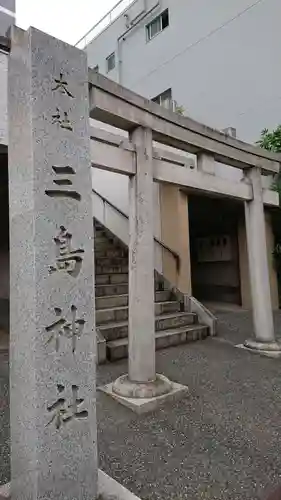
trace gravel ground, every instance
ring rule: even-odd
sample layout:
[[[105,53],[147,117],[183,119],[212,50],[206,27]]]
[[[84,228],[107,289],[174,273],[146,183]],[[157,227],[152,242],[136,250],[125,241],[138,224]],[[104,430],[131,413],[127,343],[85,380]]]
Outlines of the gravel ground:
[[[253,324],[251,315],[249,312],[242,309],[231,312],[213,309],[214,314],[218,319],[218,337],[225,339],[235,344],[243,343],[246,338],[250,338],[252,336],[253,328]],[[277,310],[274,314],[275,332],[280,341],[281,331],[281,312]]]
[[[8,403],[9,379],[8,354],[9,353],[0,351],[0,485],[8,481],[10,476],[9,451],[9,401]]]
[[[233,346],[248,337],[251,331],[251,322],[247,313],[225,313],[219,313],[219,330],[224,341],[212,339],[163,351],[157,353],[157,370],[175,381],[188,385],[190,389],[190,396],[174,404],[167,404],[159,411],[143,416],[137,416],[102,393],[98,392],[98,430],[100,467],[143,499],[199,500],[249,500],[263,499],[265,491],[281,482],[281,444],[280,413],[281,395],[280,360],[274,360],[250,354]],[[0,367],[0,428],[1,458],[0,482],[4,482],[9,478],[8,453],[7,361],[1,354]],[[98,384],[108,382],[126,371],[126,362],[99,367]],[[276,327],[281,326],[281,313],[276,318]]]

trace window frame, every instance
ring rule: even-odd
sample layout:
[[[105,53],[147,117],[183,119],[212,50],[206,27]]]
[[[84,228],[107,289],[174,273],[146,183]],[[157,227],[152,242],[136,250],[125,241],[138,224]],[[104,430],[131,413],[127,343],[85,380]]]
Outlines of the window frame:
[[[115,69],[116,65],[116,60],[115,51],[114,51],[106,57],[106,69],[107,73],[108,73],[114,69]],[[112,58],[114,60],[114,64],[110,69],[109,66],[109,62]]]
[[[167,7],[166,9],[153,19],[145,26],[146,32],[146,38],[147,42],[151,41],[156,36],[162,32],[167,28],[168,28],[170,24],[169,10]],[[153,35],[151,35],[151,26],[158,21],[160,21],[160,29]],[[167,12],[168,18],[168,23],[164,28],[163,25],[163,17]]]
[[[151,100],[161,106],[165,109],[171,110],[173,109],[173,105],[172,88],[170,87],[153,98]],[[162,103],[170,101],[169,102],[169,107],[166,106]],[[170,97],[165,99],[162,98],[165,97],[165,93],[168,96],[169,93]]]

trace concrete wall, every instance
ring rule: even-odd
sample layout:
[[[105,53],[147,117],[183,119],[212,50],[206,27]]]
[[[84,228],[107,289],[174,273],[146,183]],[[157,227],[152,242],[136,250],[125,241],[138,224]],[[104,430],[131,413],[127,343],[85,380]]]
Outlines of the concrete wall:
[[[179,259],[178,263],[169,251],[163,251],[163,274],[167,280],[183,293],[191,295],[192,291],[191,284],[190,244],[189,235],[188,197],[186,193],[181,191],[177,186],[166,184],[160,184],[161,229],[161,241],[177,254]]]
[[[15,23],[15,0],[0,0],[0,36],[6,36],[7,32],[11,25]]]
[[[281,80],[281,67],[277,64],[281,39],[280,23],[281,13],[281,0],[268,0],[251,7],[254,0],[189,0],[161,0],[158,8],[118,43],[117,39],[125,31],[125,17],[121,16],[88,46],[89,65],[94,66],[98,64],[101,72],[106,74],[105,59],[113,51],[120,55],[119,78],[122,84],[149,98],[153,97],[171,87],[174,99],[185,108],[185,114],[219,129],[232,126],[237,129],[238,137],[251,142],[257,140],[263,127],[274,127],[279,123],[281,114],[280,84]],[[148,43],[146,39],[145,25],[167,6],[170,13],[170,26]],[[127,12],[132,20],[143,8],[144,0],[138,0]],[[116,69],[108,74],[110,78],[118,80],[118,63]],[[147,11],[158,2],[149,0],[147,4]]]

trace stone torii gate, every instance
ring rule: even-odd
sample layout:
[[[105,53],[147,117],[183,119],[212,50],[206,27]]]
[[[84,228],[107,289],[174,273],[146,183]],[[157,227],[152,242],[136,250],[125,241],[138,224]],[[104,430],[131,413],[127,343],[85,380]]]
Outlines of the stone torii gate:
[[[91,136],[97,139],[91,146],[92,164],[97,167],[119,172],[129,176],[129,208],[130,230],[129,257],[129,372],[104,390],[131,407],[153,406],[150,396],[164,393],[159,397],[164,398],[173,393],[173,384],[161,384],[155,372],[153,289],[153,233],[151,214],[153,209],[152,190],[153,181],[171,184],[238,200],[244,204],[255,338],[245,341],[245,348],[272,356],[281,356],[280,345],[275,341],[266,242],[264,204],[278,205],[278,195],[271,190],[264,187],[264,176],[273,176],[279,172],[281,156],[240,141],[185,117],[173,113],[90,70],[89,75],[90,101],[90,117],[126,131],[129,135],[129,144],[119,138],[112,139],[112,134],[108,134],[107,149],[101,161],[98,144],[99,134],[92,129]],[[155,155],[153,149],[153,140],[171,147],[197,155],[197,171],[164,161]],[[236,182],[214,175],[215,161],[244,170],[244,181]],[[111,162],[118,145],[118,162]],[[131,161],[126,156],[130,149]]]
[[[97,491],[96,431],[95,412],[95,337],[94,292],[90,165],[129,175],[130,208],[129,213],[130,236],[129,247],[129,371],[104,389],[122,403],[139,412],[154,408],[158,403],[185,393],[188,389],[155,372],[154,296],[153,180],[239,200],[245,207],[247,238],[255,333],[255,338],[245,342],[248,349],[280,354],[281,350],[275,339],[271,304],[265,233],[264,204],[276,204],[276,193],[263,188],[263,176],[278,174],[280,167],[281,157],[237,140],[185,117],[178,116],[143,98],[92,71],[88,73],[85,53],[32,28],[27,32],[14,28],[9,70],[9,171],[10,195],[11,299],[11,429],[12,451],[12,495],[16,498],[95,498]],[[196,154],[198,158],[198,171],[192,171],[175,162],[166,161],[154,155],[153,141]],[[130,140],[119,142],[110,134],[99,143],[96,131],[89,128],[89,116],[128,132]],[[246,179],[242,182],[233,182],[210,174],[215,161],[244,170]],[[64,246],[63,259],[57,259],[57,246]]]

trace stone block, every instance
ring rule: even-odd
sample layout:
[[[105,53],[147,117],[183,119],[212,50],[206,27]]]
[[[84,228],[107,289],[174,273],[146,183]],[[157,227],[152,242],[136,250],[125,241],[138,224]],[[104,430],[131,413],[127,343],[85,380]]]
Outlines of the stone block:
[[[107,257],[101,256],[103,257],[98,257],[95,255],[96,260],[96,264],[104,267],[105,266],[120,266],[128,264],[128,258],[124,257]]]
[[[128,490],[123,486],[100,469],[98,469],[98,497],[103,500],[140,500],[138,497]],[[0,500],[11,500],[10,490],[11,490],[10,482],[0,486]]]
[[[163,330],[170,328],[176,328],[182,326],[188,325],[194,323],[195,316],[191,313],[177,313],[173,314],[169,314],[157,317],[155,321],[155,327],[156,331]]]
[[[114,284],[96,285],[95,289],[96,291],[96,295],[97,297],[106,296],[119,295],[128,294],[128,283],[123,283],[125,284]]]
[[[122,295],[108,296],[100,297],[96,297],[96,309],[105,309],[113,307],[120,307],[122,306],[127,307],[128,305],[128,297],[127,293]]]
[[[96,277],[95,281],[96,285],[100,285],[109,284],[110,282],[109,276],[106,274],[98,274],[100,275],[96,275]]]
[[[109,341],[120,339],[128,336],[128,323],[126,322],[113,322],[115,323],[111,323],[98,326],[100,330],[108,342]]]
[[[162,302],[166,301],[171,300],[171,292],[170,290],[166,290],[164,291],[156,291],[155,294],[155,302]]]
[[[97,335],[97,360],[98,364],[102,364],[106,362],[107,356],[106,345],[106,341],[99,329],[97,327],[96,331]]]
[[[95,269],[96,274],[117,274],[128,273],[128,264],[120,265],[101,265],[97,264],[95,268]]]
[[[9,65],[9,174],[11,280],[10,345],[11,470],[12,478],[11,491],[13,500],[46,499],[74,499],[93,500],[97,495],[97,471],[95,377],[96,345],[94,312],[93,241],[90,146],[89,142],[88,71],[86,54],[33,28],[26,32],[16,27],[12,33],[12,44]]]
[[[109,360],[113,361],[115,360],[127,358],[128,354],[128,339],[126,338],[121,338],[123,339],[119,339],[107,342],[107,356]]]
[[[168,393],[163,395],[150,398],[127,398],[116,394],[112,389],[113,383],[97,388],[114,399],[119,403],[125,406],[129,409],[138,414],[142,414],[150,412],[155,411],[159,408],[164,405],[175,401],[184,397],[189,396],[189,391],[188,387],[177,383],[171,382],[171,389]]]
[[[111,284],[128,283],[128,273],[121,273],[117,274],[113,274],[109,275],[110,277],[110,282]]]
[[[156,316],[160,316],[162,314],[175,313],[180,312],[180,304],[179,302],[175,300],[176,301],[169,301],[161,303],[156,303],[155,306],[155,314]]]
[[[128,307],[116,307],[114,308],[105,309],[97,310],[96,313],[96,320],[97,324],[105,324],[109,322],[127,321],[128,317]]]
[[[242,344],[239,344],[235,346],[236,348],[245,349],[243,350],[250,352],[248,353],[256,354],[261,356],[270,358],[277,359],[281,358],[281,349],[276,351],[272,350],[260,349],[254,349],[247,347],[246,346]]]

